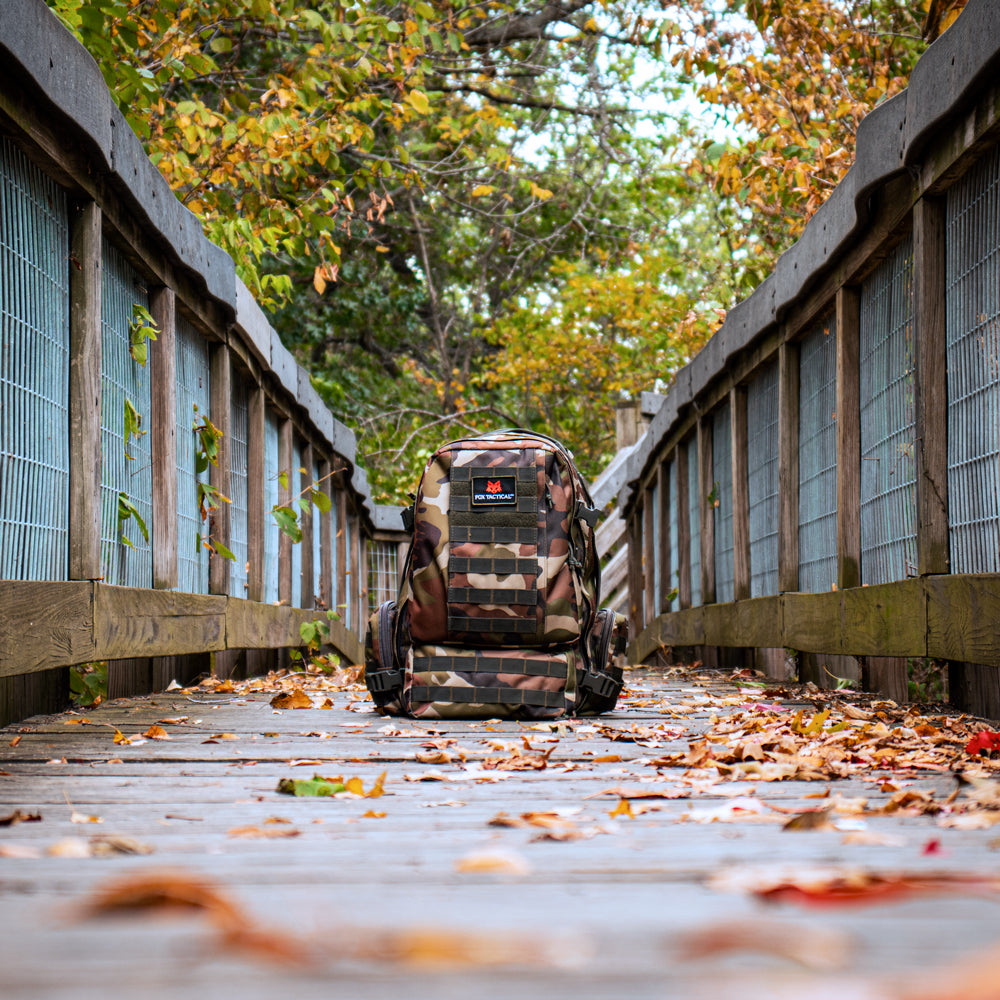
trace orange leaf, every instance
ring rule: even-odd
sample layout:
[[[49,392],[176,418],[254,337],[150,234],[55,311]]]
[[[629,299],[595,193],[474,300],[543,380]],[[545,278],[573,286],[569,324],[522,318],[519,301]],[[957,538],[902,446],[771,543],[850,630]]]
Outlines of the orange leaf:
[[[167,740],[172,739],[161,726],[154,724],[143,734],[146,738],[160,740]]]

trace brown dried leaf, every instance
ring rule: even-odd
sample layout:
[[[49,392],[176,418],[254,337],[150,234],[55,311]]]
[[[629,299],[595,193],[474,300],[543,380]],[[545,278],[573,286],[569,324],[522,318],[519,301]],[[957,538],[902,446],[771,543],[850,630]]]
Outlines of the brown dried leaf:
[[[163,728],[159,725],[154,724],[143,734],[145,738],[159,740],[170,740],[171,738]]]
[[[832,830],[836,829],[830,818],[832,807],[820,810],[810,810],[799,813],[783,824],[782,830]]]
[[[0,827],[9,827],[24,822],[40,822],[42,818],[41,814],[35,813],[28,813],[16,808],[13,812],[0,818]]]
[[[272,839],[298,837],[301,831],[293,827],[279,826],[267,826],[261,827],[250,825],[230,829],[227,834],[231,837],[251,839]]]
[[[312,708],[312,702],[308,695],[299,687],[294,687],[292,692],[282,692],[274,696],[270,702],[271,707],[277,709],[307,709]]]
[[[528,862],[519,855],[509,852],[480,852],[469,854],[455,862],[455,871],[462,873],[482,873],[524,876],[530,874],[532,869]]]
[[[848,935],[832,928],[814,927],[807,936],[801,933],[801,927],[795,923],[766,919],[758,916],[751,920],[728,921],[706,926],[680,935],[676,942],[682,960],[694,960],[714,957],[735,952],[748,952],[769,955],[790,960],[811,969],[827,971],[842,967],[849,958],[852,950],[852,942]]]

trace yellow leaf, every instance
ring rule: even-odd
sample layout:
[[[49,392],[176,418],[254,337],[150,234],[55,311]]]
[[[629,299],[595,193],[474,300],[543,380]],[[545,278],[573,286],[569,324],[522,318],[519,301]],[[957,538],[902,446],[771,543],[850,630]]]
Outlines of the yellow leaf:
[[[345,788],[347,791],[360,796],[364,796],[363,784],[360,778],[356,777],[350,777],[345,783]]]
[[[623,816],[629,818],[634,818],[634,814],[628,799],[622,798],[614,809],[608,813],[611,818],[615,818],[619,816]]]
[[[326,286],[326,281],[324,277],[324,269],[322,266],[318,266],[314,269],[313,284],[314,288],[319,296],[324,293]]]
[[[114,743],[117,745],[127,745],[131,743],[130,739],[124,735],[121,731],[116,728],[114,735]]]
[[[384,818],[387,814],[383,811],[369,810],[363,814],[361,818]]]
[[[145,738],[161,740],[167,740],[172,739],[160,725],[153,725],[143,734]]]
[[[472,190],[471,195],[473,197],[479,197],[486,196],[493,193],[495,189],[493,185],[479,185]]]
[[[429,113],[430,108],[427,96],[422,92],[418,90],[411,90],[406,96],[405,101],[419,113],[425,115]]]

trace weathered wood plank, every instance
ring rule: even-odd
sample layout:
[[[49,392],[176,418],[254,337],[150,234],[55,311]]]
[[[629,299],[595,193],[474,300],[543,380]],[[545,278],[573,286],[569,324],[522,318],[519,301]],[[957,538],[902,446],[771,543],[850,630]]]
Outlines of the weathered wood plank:
[[[299,517],[302,534],[300,571],[301,575],[300,606],[304,608],[314,608],[314,588],[313,543],[314,517],[319,517],[319,511],[310,503],[307,509],[300,510]],[[305,471],[300,473],[296,471],[295,478],[299,485],[297,492],[303,492],[309,489],[313,481],[313,447],[311,442],[306,442],[301,451],[301,466]]]
[[[779,592],[797,592],[799,585],[799,438],[799,346],[797,342],[784,341],[779,348],[779,424],[778,564]]]
[[[745,384],[732,387],[729,396],[731,423],[731,461],[734,551],[734,600],[741,601],[749,598],[751,582],[749,515],[747,392]]]
[[[643,570],[642,597],[642,611],[644,623],[652,622],[658,613],[655,600],[656,565],[659,548],[655,523],[655,514],[656,502],[652,485],[645,489],[643,505],[642,550],[641,555]]]
[[[927,642],[926,655],[937,658],[1000,666],[1000,574],[978,576],[931,576],[924,580],[927,593]]]
[[[284,474],[284,485],[279,484],[279,505],[290,506],[293,493],[293,485],[298,476],[292,471],[293,441],[294,428],[291,420],[285,417],[279,425],[278,464],[279,472]],[[292,538],[281,531],[279,538],[279,552],[278,591],[279,601],[286,605],[292,605]]]
[[[265,422],[265,411],[266,403],[264,389],[258,384],[251,389],[248,402],[247,479],[247,509],[248,599],[256,602],[263,601],[265,592],[264,560],[266,511],[265,450],[266,427]]]
[[[96,584],[94,599],[94,631],[95,659],[120,659],[142,654],[149,656],[163,656],[221,650],[226,645],[225,613],[227,597],[200,595]]]
[[[843,590],[861,585],[860,479],[860,294],[856,287],[843,287],[838,290],[836,300],[836,400],[837,480],[837,534],[838,588]]]
[[[914,206],[913,252],[914,266],[915,446],[918,574],[923,575],[947,573],[949,569],[947,432],[948,428],[947,363],[945,227],[946,223],[946,200],[923,197]]]
[[[218,462],[209,466],[210,482],[224,497],[231,497],[231,444],[232,422],[231,414],[232,382],[231,354],[226,343],[211,344],[210,367],[210,399],[211,419],[222,435],[218,443]],[[225,595],[229,594],[230,561],[218,555],[211,555],[209,565],[209,592],[215,595]],[[223,501],[218,503],[210,518],[210,535],[227,547],[231,546],[230,514],[229,503]]]
[[[102,354],[101,325],[102,277],[102,211],[95,202],[86,202],[74,215],[71,222],[71,256],[76,265],[69,267],[70,282],[69,501],[69,577],[74,580],[92,580],[101,577],[100,535],[101,432],[101,376]]]
[[[0,676],[18,675],[97,659],[94,633],[93,583],[85,582],[0,581]]]
[[[844,646],[843,632],[844,628],[842,598],[839,592],[814,594],[804,593],[787,593],[783,595],[783,645],[796,650],[833,654],[840,653]]]
[[[330,521],[333,510],[333,490],[330,461],[324,458],[320,462],[319,467],[321,483],[319,487],[330,502],[330,513],[324,516],[322,522],[320,553],[320,591],[318,595],[318,603],[321,608],[332,609],[332,588],[335,556]]]
[[[691,534],[690,517],[688,449],[686,443],[680,443],[675,451],[677,492],[673,500],[677,507],[678,531],[678,602],[680,608],[689,608],[691,604],[692,589],[691,572]]]
[[[700,494],[698,500],[700,516],[701,570],[701,601],[705,604],[714,603],[716,598],[715,563],[715,519],[706,499],[713,494],[712,454],[713,448],[713,427],[711,419],[704,415],[700,415],[697,426],[698,480]]]
[[[659,562],[661,583],[659,600],[654,610],[656,615],[666,612],[670,607],[668,596],[674,588],[678,566],[673,565],[670,541],[670,506],[676,503],[676,497],[671,496],[670,488],[669,461],[664,461],[659,466],[657,474],[658,516],[660,528],[656,556]]]
[[[160,589],[176,588],[178,581],[176,396],[176,298],[173,289],[161,286],[150,291],[150,312],[157,327],[157,338],[149,347],[151,403],[150,435],[153,472],[152,479],[152,539],[153,587]]]
[[[890,584],[854,589],[842,592],[843,604],[844,638],[842,652],[853,655],[899,656],[926,656],[927,615],[925,591],[922,580],[914,579]]]

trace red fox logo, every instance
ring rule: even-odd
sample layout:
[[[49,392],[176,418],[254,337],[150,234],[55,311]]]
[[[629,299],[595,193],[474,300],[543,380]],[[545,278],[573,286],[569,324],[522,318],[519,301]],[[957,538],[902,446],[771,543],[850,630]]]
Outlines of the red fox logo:
[[[495,494],[501,492],[501,480],[495,481],[487,481],[486,489],[488,493]]]

